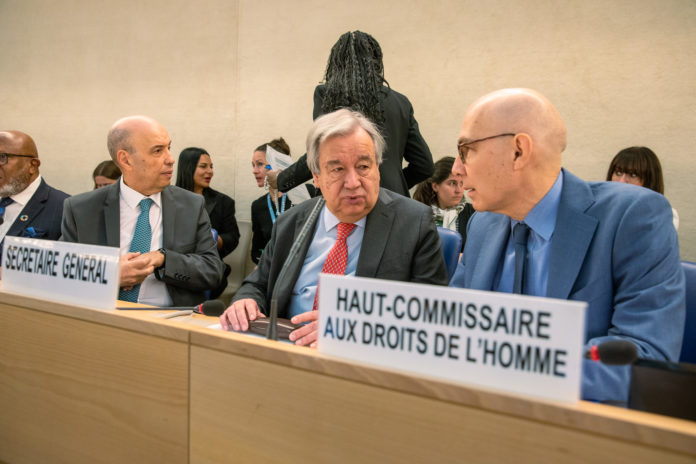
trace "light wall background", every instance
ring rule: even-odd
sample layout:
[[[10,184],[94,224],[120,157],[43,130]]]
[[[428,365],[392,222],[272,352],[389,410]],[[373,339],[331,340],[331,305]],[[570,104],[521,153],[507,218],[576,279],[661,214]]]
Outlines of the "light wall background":
[[[176,154],[189,145],[200,146],[210,151],[216,168],[212,186],[236,198],[238,220],[250,220],[250,202],[262,194],[251,175],[250,156],[256,146],[282,134],[296,157],[304,152],[304,138],[311,122],[313,88],[322,78],[330,48],[342,32],[358,29],[371,33],[383,45],[386,77],[392,87],[410,97],[423,134],[436,158],[453,154],[461,118],[467,106],[480,95],[502,87],[523,86],[538,89],[554,102],[566,121],[570,138],[563,165],[586,180],[602,180],[613,154],[629,145],[648,145],[660,156],[664,170],[667,196],[681,216],[679,231],[682,259],[696,260],[696,181],[694,174],[696,119],[696,2],[689,0],[525,0],[429,0],[338,1],[322,0],[207,0],[194,1],[0,0],[0,128],[24,130],[36,139],[42,161],[41,172],[50,184],[73,195],[90,189],[92,168],[107,157],[105,136],[113,121],[130,114],[146,114],[159,120],[170,132]]]

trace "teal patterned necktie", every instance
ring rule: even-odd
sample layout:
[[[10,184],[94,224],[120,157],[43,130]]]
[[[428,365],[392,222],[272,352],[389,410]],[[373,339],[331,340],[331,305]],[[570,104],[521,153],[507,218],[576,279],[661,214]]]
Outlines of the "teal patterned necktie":
[[[141,212],[138,217],[130,247],[128,252],[139,252],[143,254],[150,251],[152,233],[149,218],[149,211],[152,204],[153,200],[149,198],[144,198],[140,203]],[[140,287],[140,283],[129,290],[119,290],[119,299],[124,301],[137,302]]]

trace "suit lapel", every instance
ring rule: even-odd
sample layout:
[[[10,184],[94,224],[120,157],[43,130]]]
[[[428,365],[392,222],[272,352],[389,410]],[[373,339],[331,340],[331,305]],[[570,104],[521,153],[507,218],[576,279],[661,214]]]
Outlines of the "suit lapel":
[[[120,181],[108,187],[102,187],[110,189],[106,196],[103,213],[104,215],[106,231],[106,245],[113,247],[120,247],[120,207],[119,203],[120,185]]]
[[[564,169],[564,182],[556,224],[554,231],[549,261],[549,271],[547,287],[547,296],[552,298],[567,299],[577,278],[599,222],[595,218],[584,213],[593,204],[594,200],[592,193],[588,185]]]
[[[378,200],[374,208],[367,216],[365,228],[359,257],[356,270],[356,275],[363,277],[375,277],[390,235],[389,233],[395,218],[395,211],[388,206],[391,201],[380,189]]]
[[[48,198],[48,187],[45,181],[42,179],[38,188],[20,213],[20,214],[10,227],[6,235],[9,236],[21,236],[23,229],[30,225],[43,209]],[[27,218],[24,220],[21,218]]]
[[[483,242],[485,242],[480,248],[479,254],[475,259],[475,263],[472,267],[465,263],[470,273],[470,283],[467,287],[472,289],[476,289],[489,291],[493,290],[494,281],[499,264],[503,261],[505,251],[509,237],[510,231],[510,220],[507,216],[501,215],[497,215],[496,220],[490,221],[487,228],[483,234]]]
[[[212,212],[214,209],[216,205],[218,197],[217,195],[212,195],[208,190],[204,190],[203,194],[205,201],[205,208],[208,215],[210,217],[212,216]]]
[[[180,205],[176,201],[173,196],[171,186],[167,186],[161,193],[162,213],[162,231],[176,231],[176,223],[177,209]],[[175,238],[173,233],[163,233],[163,247],[166,249],[170,249],[175,248],[174,244]]]

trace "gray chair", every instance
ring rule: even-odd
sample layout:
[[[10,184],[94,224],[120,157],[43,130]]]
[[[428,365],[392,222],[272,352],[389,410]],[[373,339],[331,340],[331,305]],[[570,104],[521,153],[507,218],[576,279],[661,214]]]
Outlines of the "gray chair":
[[[248,221],[236,221],[240,232],[239,243],[235,250],[222,260],[231,267],[231,271],[228,277],[228,284],[224,292],[218,298],[227,304],[231,299],[240,287],[244,279],[254,267],[254,263],[250,260],[251,230],[251,223]]]

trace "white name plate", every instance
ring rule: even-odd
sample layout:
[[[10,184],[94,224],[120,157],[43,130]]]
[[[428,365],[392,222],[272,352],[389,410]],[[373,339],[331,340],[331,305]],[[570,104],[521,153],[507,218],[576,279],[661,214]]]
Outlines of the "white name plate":
[[[2,256],[2,290],[14,293],[103,309],[114,309],[118,293],[119,273],[119,248],[7,236],[5,240]]]
[[[320,274],[318,350],[322,353],[443,379],[556,400],[573,402],[580,399],[581,373],[586,303],[580,302],[363,278]]]

